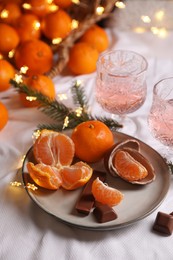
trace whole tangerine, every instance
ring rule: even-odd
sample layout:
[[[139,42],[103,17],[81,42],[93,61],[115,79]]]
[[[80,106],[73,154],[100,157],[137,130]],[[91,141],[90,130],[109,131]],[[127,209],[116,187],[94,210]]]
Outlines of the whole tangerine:
[[[79,42],[75,44],[74,45],[71,49],[69,55],[68,67],[72,73],[77,74],[75,75],[88,74],[94,72],[96,69],[96,64],[99,54],[97,50],[87,43],[83,42]]]
[[[80,39],[80,41],[85,42],[86,42],[92,46],[93,47],[97,49],[99,53],[104,51],[108,48],[109,44],[109,40],[106,31],[104,29],[97,25],[94,25],[88,29],[83,35]]]
[[[27,75],[43,74],[49,71],[51,68],[53,64],[53,53],[50,46],[46,43],[41,40],[28,40],[30,41],[26,41],[19,45],[15,52],[14,59],[17,68],[19,69],[23,66],[28,66]]]
[[[8,121],[8,111],[5,105],[1,102],[0,103],[0,130],[2,130],[4,128]]]
[[[39,39],[41,35],[40,21],[39,20],[37,16],[33,14],[23,14],[17,19],[16,23],[15,28],[18,33],[18,34],[20,38],[20,42],[23,42],[29,40],[35,39]]]
[[[81,160],[87,162],[96,162],[103,158],[107,151],[111,148],[114,143],[114,139],[113,135],[111,131],[103,122],[95,120],[92,120],[84,122],[76,126],[72,132],[71,138],[73,141],[75,145],[75,155]]]
[[[13,66],[6,60],[2,59],[2,61],[0,58],[0,92],[3,91],[4,91],[10,88],[10,79],[13,79],[15,74],[15,70]]]
[[[24,79],[23,82],[25,84],[30,88],[34,90],[38,91],[52,99],[55,99],[55,87],[53,82],[48,76],[44,75],[32,75],[34,76],[30,76]],[[32,101],[27,100],[27,95],[24,93],[20,93],[20,99],[23,105],[23,106],[28,107],[35,107],[39,105],[39,102],[35,100],[30,100]]]
[[[7,53],[14,49],[18,46],[19,42],[20,41],[19,36],[15,29],[11,26],[7,24],[3,23],[0,23],[0,33],[1,37],[0,44],[0,52],[5,53]]]
[[[72,28],[71,23],[72,25],[72,20],[70,16],[69,16],[67,12],[61,9],[59,9],[55,12],[53,12],[48,14],[42,19],[41,28],[42,31],[45,36],[49,39],[61,38],[63,39],[67,36],[68,36],[71,31]]]

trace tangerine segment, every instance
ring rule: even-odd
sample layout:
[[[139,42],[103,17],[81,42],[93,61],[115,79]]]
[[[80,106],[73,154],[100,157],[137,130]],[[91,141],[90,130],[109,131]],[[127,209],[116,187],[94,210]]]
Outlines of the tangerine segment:
[[[64,134],[57,132],[49,130],[43,129],[45,130],[42,130],[40,135],[35,142],[33,147],[33,151],[35,158],[36,159],[38,163],[42,163],[60,168],[63,166],[69,166],[72,162],[74,155],[75,150],[73,140],[72,142],[71,138]]]
[[[60,174],[61,172],[62,182],[62,187],[67,190],[73,190],[78,188],[86,184],[92,176],[93,170],[89,165],[83,162],[77,162],[77,163],[71,166],[66,166],[61,169]]]
[[[111,207],[117,205],[123,200],[124,196],[119,190],[113,188],[108,186],[101,181],[97,178],[93,181],[92,188],[92,193],[96,201],[100,202],[100,203],[109,205]]]
[[[56,167],[52,167],[48,165],[42,164],[38,164],[34,165],[32,162],[28,162],[27,164],[27,168],[30,175],[34,182],[41,187],[52,190],[58,190],[62,183],[61,176],[58,169]]]
[[[117,152],[113,160],[113,164],[120,176],[126,180],[131,181],[140,180],[144,178],[148,175],[148,172],[146,168],[139,162],[132,157],[128,152],[120,150],[120,151]]]

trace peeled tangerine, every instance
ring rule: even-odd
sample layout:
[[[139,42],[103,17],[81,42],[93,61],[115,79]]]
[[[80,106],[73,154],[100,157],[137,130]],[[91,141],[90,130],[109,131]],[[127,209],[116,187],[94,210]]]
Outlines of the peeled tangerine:
[[[130,140],[126,140],[113,148],[109,155],[109,157],[106,161],[106,166],[111,174],[114,176],[118,176],[130,183],[144,185],[151,182],[155,179],[155,172],[153,167],[149,161],[140,153],[139,148],[139,143],[137,146],[137,141]]]

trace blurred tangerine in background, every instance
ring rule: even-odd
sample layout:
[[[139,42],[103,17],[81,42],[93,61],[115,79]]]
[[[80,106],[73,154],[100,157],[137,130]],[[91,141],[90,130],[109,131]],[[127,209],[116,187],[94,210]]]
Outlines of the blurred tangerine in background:
[[[28,68],[27,72],[25,73],[28,75],[43,74],[47,72],[52,68],[53,62],[53,53],[51,48],[48,44],[43,41],[39,40],[28,40],[30,41],[26,41],[19,45],[15,52],[14,59],[16,65],[19,70],[22,66],[27,66]]]
[[[53,82],[50,78],[45,75],[34,75],[32,76],[26,77],[23,81],[23,83],[27,85],[30,88],[39,92],[40,92],[45,95],[52,99],[55,99],[56,94],[55,91],[55,87]],[[20,99],[24,107],[35,107],[39,105],[39,103],[36,99],[35,101],[33,97],[26,97],[28,96],[24,93],[19,93]],[[31,99],[33,98],[33,100]]]
[[[84,74],[88,74],[94,72],[96,69],[96,64],[99,54],[97,50],[87,43],[83,42],[78,42],[71,48],[69,58],[68,67],[72,73],[77,75]]]
[[[58,6],[63,9],[65,9],[69,7],[73,4],[72,0],[54,0],[54,3]]]
[[[15,25],[16,21],[20,16],[22,12],[21,13],[21,9],[19,5],[19,4],[11,2],[7,2],[5,3],[1,3],[0,6],[0,22],[3,22],[10,25]]]
[[[97,49],[99,53],[105,51],[109,46],[109,40],[107,34],[105,30],[99,26],[95,24],[96,25],[91,26],[83,35],[80,39],[80,41],[85,42],[89,44],[93,47]]]
[[[11,63],[4,59],[0,59],[0,92],[3,91],[4,91],[10,88],[10,82],[9,84],[10,79],[13,79],[15,75],[15,70],[13,66],[12,67]]]
[[[40,22],[38,18],[38,17],[33,14],[23,14],[17,19],[16,23],[15,28],[20,38],[20,42],[23,42],[29,40],[38,39],[41,37],[41,33]]]
[[[29,1],[24,1],[23,5],[22,5],[24,10],[26,13],[30,13],[34,14],[40,18],[44,17],[45,15],[54,10],[54,8],[52,11],[52,4],[53,0],[52,1],[48,0],[27,0]]]
[[[67,36],[68,36],[72,29],[72,20],[70,16],[69,16],[67,12],[61,9],[59,9],[57,11],[46,15],[42,20],[41,25],[41,29],[44,35],[49,39],[61,38],[63,39]]]
[[[20,39],[17,32],[16,31],[13,27],[9,25],[4,23],[0,23],[0,36],[1,34],[0,43],[0,52],[3,53],[7,53],[14,49],[18,46]]]
[[[4,128],[8,121],[8,111],[5,105],[1,102],[0,103],[0,130],[2,130]]]

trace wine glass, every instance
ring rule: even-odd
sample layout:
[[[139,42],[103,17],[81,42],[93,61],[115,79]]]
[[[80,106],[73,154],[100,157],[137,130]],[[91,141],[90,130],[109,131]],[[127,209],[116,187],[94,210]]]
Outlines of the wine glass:
[[[161,152],[164,157],[170,157],[172,160],[173,154],[173,149],[170,149],[170,147],[173,147],[173,77],[168,77],[170,78],[165,78],[156,83],[153,89],[153,99],[151,108],[148,117],[148,121],[149,127],[153,136],[163,144],[165,145],[166,149],[163,154],[163,151]]]
[[[135,132],[136,126],[133,121],[126,117],[126,114],[131,113],[137,110],[144,103],[147,94],[146,75],[148,64],[145,58],[141,55],[135,52],[127,50],[114,50],[102,53],[97,62],[97,71],[95,93],[97,101],[105,111],[111,113],[112,119],[116,120],[123,125],[122,131],[127,132],[131,134]]]

